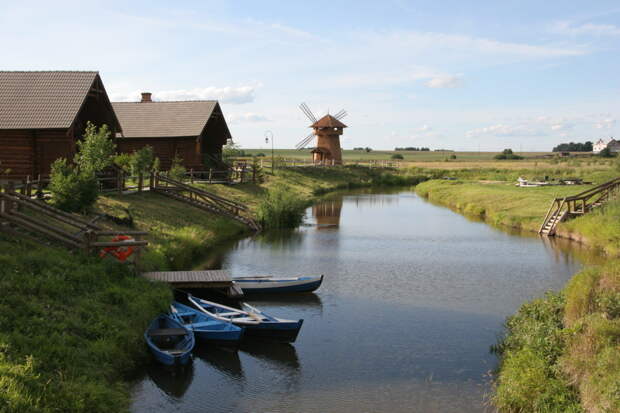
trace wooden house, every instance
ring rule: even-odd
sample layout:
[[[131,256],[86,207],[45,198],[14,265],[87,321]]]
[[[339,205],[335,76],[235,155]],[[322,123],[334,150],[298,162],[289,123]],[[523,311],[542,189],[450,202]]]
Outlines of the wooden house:
[[[20,179],[29,176],[45,175],[49,173],[51,164],[57,159],[62,157],[72,159],[76,149],[76,141],[82,137],[88,120],[99,126],[107,123],[113,135],[120,130],[120,126],[106,92],[98,72],[92,71],[0,71],[0,172],[10,170],[0,178]]]
[[[184,166],[196,170],[204,170],[204,164],[221,162],[222,148],[231,136],[218,101],[153,101],[150,93],[142,93],[141,102],[114,102],[113,106],[122,127],[122,133],[117,134],[117,148],[120,153],[131,153],[147,145],[153,147],[155,154],[160,160],[162,169],[168,169],[176,155],[181,158]]]

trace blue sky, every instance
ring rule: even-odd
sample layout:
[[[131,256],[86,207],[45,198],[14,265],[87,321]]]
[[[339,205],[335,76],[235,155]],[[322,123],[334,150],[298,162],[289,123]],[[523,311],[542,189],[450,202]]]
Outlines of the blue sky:
[[[219,99],[236,142],[247,148],[264,146],[265,130],[274,131],[276,147],[291,148],[308,133],[308,122],[297,106],[305,101],[317,115],[347,109],[343,147],[366,146],[384,150],[399,146],[424,146],[462,150],[500,150],[508,146],[516,150],[550,150],[557,142],[615,137],[620,130],[620,4],[616,1],[375,1],[123,1],[59,1],[0,2],[0,70],[98,70],[112,100],[137,100],[141,91],[151,91],[156,100]]]

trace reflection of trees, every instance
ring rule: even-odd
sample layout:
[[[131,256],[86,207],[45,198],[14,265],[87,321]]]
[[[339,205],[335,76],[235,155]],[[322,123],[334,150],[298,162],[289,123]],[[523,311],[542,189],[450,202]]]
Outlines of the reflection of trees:
[[[316,220],[318,227],[338,227],[340,222],[340,218],[343,202],[342,197],[339,198],[320,202],[312,206],[312,213]]]
[[[167,394],[178,399],[182,398],[192,383],[194,375],[194,371],[193,362],[191,362],[184,366],[177,366],[173,368],[163,368],[160,364],[151,363],[146,370],[149,377],[157,386],[161,390]]]

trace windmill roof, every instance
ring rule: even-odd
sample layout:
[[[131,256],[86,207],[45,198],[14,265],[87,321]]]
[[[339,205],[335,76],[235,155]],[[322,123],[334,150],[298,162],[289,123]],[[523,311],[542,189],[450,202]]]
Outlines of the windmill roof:
[[[129,138],[142,137],[174,137],[199,136],[217,105],[217,101],[164,101],[142,102],[114,102],[113,106],[123,130],[123,137]]]
[[[333,128],[346,128],[347,126],[343,123],[331,115],[328,114],[323,117],[310,126],[313,128],[322,128],[326,127]]]
[[[86,97],[98,74],[96,71],[0,71],[0,129],[18,129],[69,128],[75,119]]]

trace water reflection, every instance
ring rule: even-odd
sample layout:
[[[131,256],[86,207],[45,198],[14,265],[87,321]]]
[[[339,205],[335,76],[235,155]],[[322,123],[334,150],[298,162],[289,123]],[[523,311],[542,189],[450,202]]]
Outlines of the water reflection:
[[[194,351],[194,355],[218,371],[231,378],[239,380],[244,378],[242,366],[237,349],[224,348],[215,346],[204,345],[204,343],[200,343]]]
[[[343,199],[341,197],[336,199],[323,201],[312,206],[312,214],[316,222],[316,224],[319,229],[328,228],[338,228],[340,221],[340,217],[343,204]]]
[[[181,399],[185,394],[192,383],[194,375],[194,367],[192,362],[185,366],[172,368],[163,368],[160,364],[153,362],[147,368],[147,374],[151,381],[164,393],[177,399]]]

